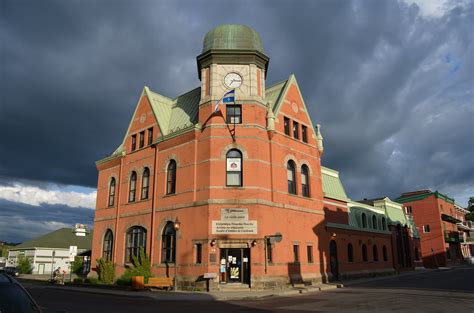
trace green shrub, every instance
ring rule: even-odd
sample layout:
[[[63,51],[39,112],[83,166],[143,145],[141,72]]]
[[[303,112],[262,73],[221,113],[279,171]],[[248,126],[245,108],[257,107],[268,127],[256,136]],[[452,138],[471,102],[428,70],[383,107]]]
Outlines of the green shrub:
[[[98,279],[94,277],[89,277],[91,278],[86,278],[84,281],[85,283],[94,284],[94,285],[99,283],[99,280]]]
[[[74,283],[83,283],[84,281],[84,279],[79,277],[75,278],[73,280]]]
[[[125,274],[123,275],[119,278],[116,280],[115,284],[121,286],[130,286],[131,284],[131,277],[124,277]]]
[[[74,273],[78,274],[82,273],[83,267],[83,258],[81,257],[75,257],[75,259],[73,263],[71,265],[71,271]]]
[[[32,271],[33,267],[30,259],[24,256],[19,256],[18,259],[18,264],[17,268],[18,268],[21,274],[30,274]]]
[[[141,248],[138,257],[133,255],[133,262],[132,267],[127,268],[124,274],[117,280],[116,284],[121,285],[131,285],[131,278],[134,276],[144,276],[145,283],[147,283],[149,278],[152,276],[151,269],[151,262],[149,257],[145,253],[143,248]]]
[[[114,264],[110,261],[105,260],[102,258],[96,260],[98,265],[98,271],[99,279],[102,283],[107,284],[113,284],[115,277],[115,264]]]

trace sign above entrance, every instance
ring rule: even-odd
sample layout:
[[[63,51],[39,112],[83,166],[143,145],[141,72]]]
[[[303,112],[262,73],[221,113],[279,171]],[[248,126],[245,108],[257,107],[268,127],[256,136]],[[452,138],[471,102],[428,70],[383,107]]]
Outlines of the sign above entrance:
[[[217,221],[215,219],[212,223],[212,234],[257,234],[257,221],[243,221],[239,222],[235,221]]]
[[[212,234],[257,234],[257,220],[248,220],[249,217],[247,208],[221,208],[221,220],[212,220]]]
[[[248,219],[248,209],[244,208],[225,208],[221,209],[221,220],[224,221],[247,221]]]

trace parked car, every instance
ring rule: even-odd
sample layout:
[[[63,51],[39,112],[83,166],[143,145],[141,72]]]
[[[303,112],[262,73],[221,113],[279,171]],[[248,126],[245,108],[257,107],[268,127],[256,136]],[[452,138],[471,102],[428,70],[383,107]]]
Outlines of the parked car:
[[[16,277],[19,276],[20,272],[19,271],[16,267],[5,267],[4,266],[3,271],[6,271],[4,272],[8,274],[8,275]]]
[[[5,313],[42,313],[41,309],[24,287],[19,283],[12,277],[4,271],[0,269],[0,312]]]

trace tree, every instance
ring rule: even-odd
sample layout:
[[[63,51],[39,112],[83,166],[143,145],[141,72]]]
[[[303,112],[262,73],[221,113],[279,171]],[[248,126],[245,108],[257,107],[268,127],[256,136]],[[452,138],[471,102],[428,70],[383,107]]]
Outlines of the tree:
[[[143,248],[140,248],[139,255],[137,256],[133,255],[133,265],[126,269],[125,273],[121,276],[117,282],[118,284],[122,284],[127,285],[131,284],[131,278],[134,276],[143,276],[146,284],[152,275],[151,268],[151,262],[149,256],[145,252]]]
[[[474,197],[470,197],[468,203],[468,207],[469,213],[466,214],[466,219],[472,221],[474,221]]]
[[[83,268],[83,259],[82,257],[78,257],[76,256],[74,261],[72,262],[71,267],[71,271],[76,274],[80,274],[82,272]]]
[[[17,268],[18,268],[21,274],[30,274],[32,271],[33,267],[31,261],[28,257],[24,256],[19,256],[18,259],[18,264]]]
[[[111,284],[114,282],[115,276],[115,264],[112,263],[112,261],[108,261],[102,258],[96,260],[98,265],[98,269],[99,281],[105,284]]]

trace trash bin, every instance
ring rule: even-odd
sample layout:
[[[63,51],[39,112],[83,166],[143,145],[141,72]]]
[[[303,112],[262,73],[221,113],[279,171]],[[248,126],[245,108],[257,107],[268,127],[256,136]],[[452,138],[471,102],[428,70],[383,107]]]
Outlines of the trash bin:
[[[135,290],[143,290],[144,288],[144,276],[132,276],[132,289]]]

